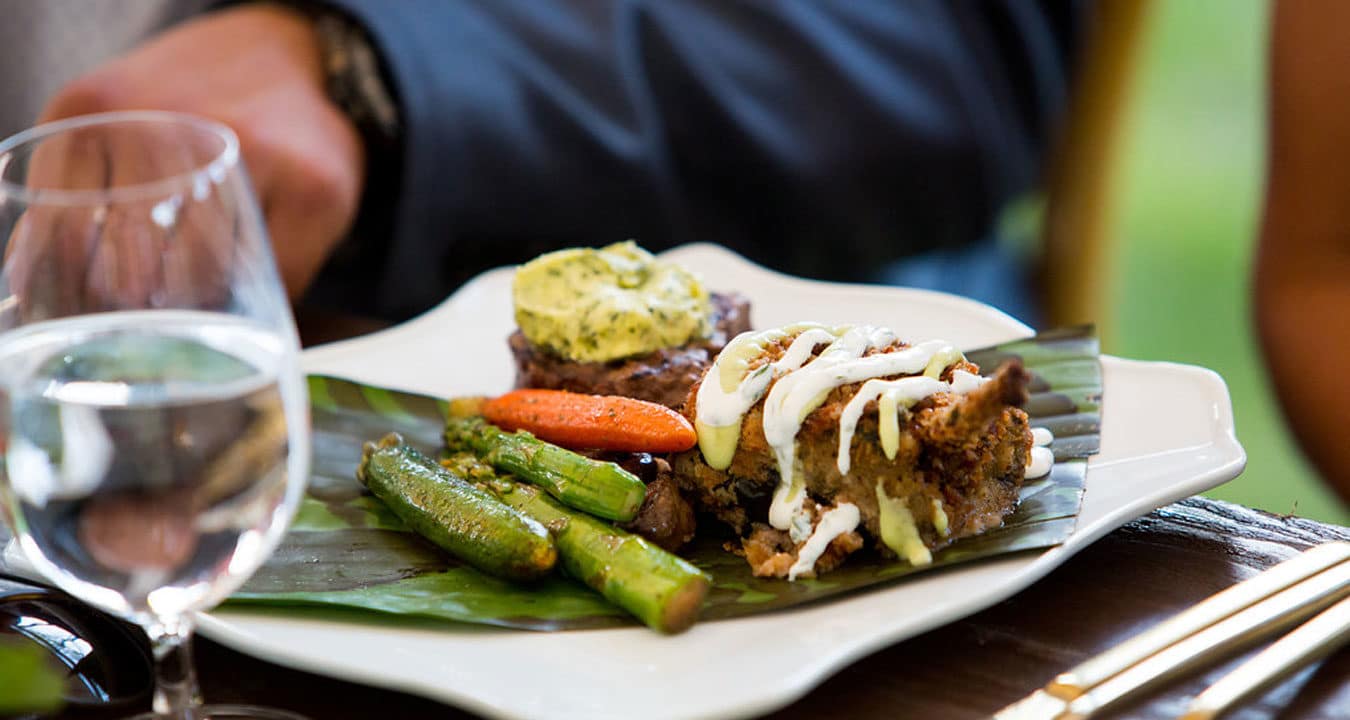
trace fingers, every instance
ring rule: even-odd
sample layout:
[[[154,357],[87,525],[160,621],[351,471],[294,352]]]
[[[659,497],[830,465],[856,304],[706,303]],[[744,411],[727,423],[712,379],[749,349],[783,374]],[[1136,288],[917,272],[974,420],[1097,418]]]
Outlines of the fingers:
[[[6,248],[6,273],[11,292],[17,297],[19,311],[24,319],[43,319],[77,312],[82,301],[78,283],[70,282],[83,274],[95,245],[105,215],[96,208],[43,203],[40,195],[35,195],[33,204],[27,205],[11,232]],[[108,149],[99,133],[77,130],[37,144],[26,157],[27,174],[25,185],[32,190],[97,190],[107,183]]]
[[[292,298],[301,295],[353,221],[360,195],[364,169],[364,150],[354,126],[326,96],[317,34],[304,15],[261,2],[223,10],[183,24],[64,88],[43,111],[42,120],[124,109],[163,109],[209,117],[232,127],[239,136],[242,156],[264,209],[281,275]],[[129,299],[158,286],[170,297],[196,296],[201,303],[220,301],[229,291],[220,281],[231,268],[231,251],[213,239],[246,230],[247,223],[238,223],[239,211],[192,191],[173,204],[158,207],[160,220],[147,224],[134,217],[99,217],[133,244],[158,239],[165,243],[158,280],[152,274],[126,286]],[[110,179],[106,153],[66,154],[74,165],[50,170],[62,183],[129,183],[162,171],[162,164],[183,165],[165,150],[143,160],[119,149]],[[111,242],[99,250],[92,282],[102,297],[124,282],[144,258]]]
[[[235,271],[241,267],[234,262],[235,244],[244,242],[239,236],[247,231],[237,214],[238,208],[232,204],[230,191],[212,184],[207,193],[186,196],[177,210],[177,221],[163,253],[165,303],[173,307],[187,307],[204,310],[222,309],[230,300],[233,290],[240,280]]]
[[[250,173],[255,179],[280,273],[291,299],[299,298],[352,224],[359,201],[364,173],[364,151],[354,127],[332,107],[316,105],[312,114],[302,121],[315,132],[303,134],[290,134],[274,139],[263,131],[251,135],[244,154]]]
[[[119,283],[105,271],[88,277],[98,257],[105,254],[100,241],[111,215],[106,203],[74,202],[66,193],[73,191],[93,193],[106,189],[112,181],[113,169],[118,163],[114,139],[102,128],[82,128],[55,135],[23,151],[26,167],[25,185],[34,192],[10,235],[6,250],[6,274],[23,318],[29,321],[63,316],[90,309],[104,309],[102,301],[89,308],[89,294]]]
[[[62,192],[35,193],[13,229],[5,249],[5,274],[23,319],[31,321],[88,312],[141,308],[219,309],[231,298],[232,254],[241,225],[236,219],[240,210],[232,194],[239,191],[237,173],[206,171],[227,147],[224,139],[191,125],[153,122],[75,129],[40,142],[31,153],[26,183],[30,189]],[[72,189],[86,194],[72,197]]]
[[[103,288],[108,297],[120,295],[134,307],[168,307],[186,309],[218,309],[227,301],[232,281],[229,258],[239,230],[233,216],[234,206],[227,207],[229,174],[213,173],[207,170],[225,152],[226,142],[211,132],[175,124],[150,124],[124,134],[115,149],[114,183],[123,188],[168,180],[162,191],[116,203],[110,209],[110,221],[105,224],[102,248],[110,253],[106,264],[95,263],[95,271],[110,272],[122,285]]]
[[[109,210],[93,248],[83,282],[84,294],[81,306],[82,311],[106,311],[152,307],[152,299],[164,282],[156,250],[162,241],[161,231],[149,223],[139,221],[137,208],[116,207]]]
[[[82,286],[89,259],[96,245],[102,219],[88,209],[38,207],[27,210],[13,228],[8,246],[5,271],[10,290],[17,302],[16,311],[21,322],[29,322],[67,316],[81,311],[84,301]]]

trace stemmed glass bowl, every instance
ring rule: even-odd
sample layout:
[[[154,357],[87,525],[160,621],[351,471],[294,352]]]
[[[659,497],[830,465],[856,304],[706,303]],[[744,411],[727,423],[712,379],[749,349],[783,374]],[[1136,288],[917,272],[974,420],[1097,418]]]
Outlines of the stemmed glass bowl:
[[[189,651],[194,613],[215,606],[245,581],[273,551],[298,505],[309,470],[308,396],[298,363],[298,338],[258,205],[241,163],[238,139],[228,128],[204,119],[164,112],[125,112],[79,117],[31,129],[0,143],[0,430],[4,456],[0,497],[24,555],[47,580],[75,597],[142,626],[151,639],[157,666],[154,718],[295,717],[286,713],[237,707],[201,708]]]

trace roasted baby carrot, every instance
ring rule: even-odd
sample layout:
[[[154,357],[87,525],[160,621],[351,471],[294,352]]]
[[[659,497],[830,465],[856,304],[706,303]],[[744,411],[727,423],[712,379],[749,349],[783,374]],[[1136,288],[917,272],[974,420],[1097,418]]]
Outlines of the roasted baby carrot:
[[[697,441],[695,430],[688,420],[677,412],[659,404],[624,397],[591,395],[554,390],[522,389],[492,399],[483,404],[482,411],[487,420],[507,430],[526,430],[539,438],[565,447],[638,452],[678,452],[693,447]]]

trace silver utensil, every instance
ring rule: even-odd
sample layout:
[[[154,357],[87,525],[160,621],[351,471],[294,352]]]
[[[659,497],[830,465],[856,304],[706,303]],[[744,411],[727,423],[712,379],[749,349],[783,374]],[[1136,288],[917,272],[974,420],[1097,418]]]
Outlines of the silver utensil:
[[[1318,615],[1233,670],[1192,700],[1181,720],[1211,720],[1219,717],[1235,707],[1244,700],[1267,688],[1301,667],[1329,655],[1350,641],[1350,599],[1345,599]]]
[[[1320,545],[1224,591],[1057,676],[1051,683],[996,713],[995,720],[1037,720],[1085,718],[1124,699],[1291,626],[1350,594],[1350,543],[1334,542]]]

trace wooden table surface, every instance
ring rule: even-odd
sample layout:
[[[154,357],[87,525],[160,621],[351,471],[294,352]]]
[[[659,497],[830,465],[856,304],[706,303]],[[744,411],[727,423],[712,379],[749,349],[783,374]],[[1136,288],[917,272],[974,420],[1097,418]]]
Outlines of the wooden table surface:
[[[1109,534],[1028,589],[980,613],[880,651],[841,670],[803,698],[770,716],[774,720],[840,718],[983,718],[1046,682],[1054,674],[1114,645],[1126,637],[1320,541],[1350,540],[1350,529],[1293,517],[1281,517],[1223,502],[1194,498],[1162,508]],[[206,639],[198,639],[196,650],[203,693],[211,702],[246,702],[295,710],[317,720],[344,718],[464,718],[469,714],[418,697],[362,686],[277,666],[238,653]],[[1233,718],[1350,718],[1350,648],[1294,676],[1234,714]],[[1175,718],[1187,700],[1240,661],[1240,656],[1168,687],[1114,715],[1131,718]],[[327,339],[352,326],[311,320],[305,324],[308,341]],[[68,711],[57,717],[82,718],[109,714]]]

